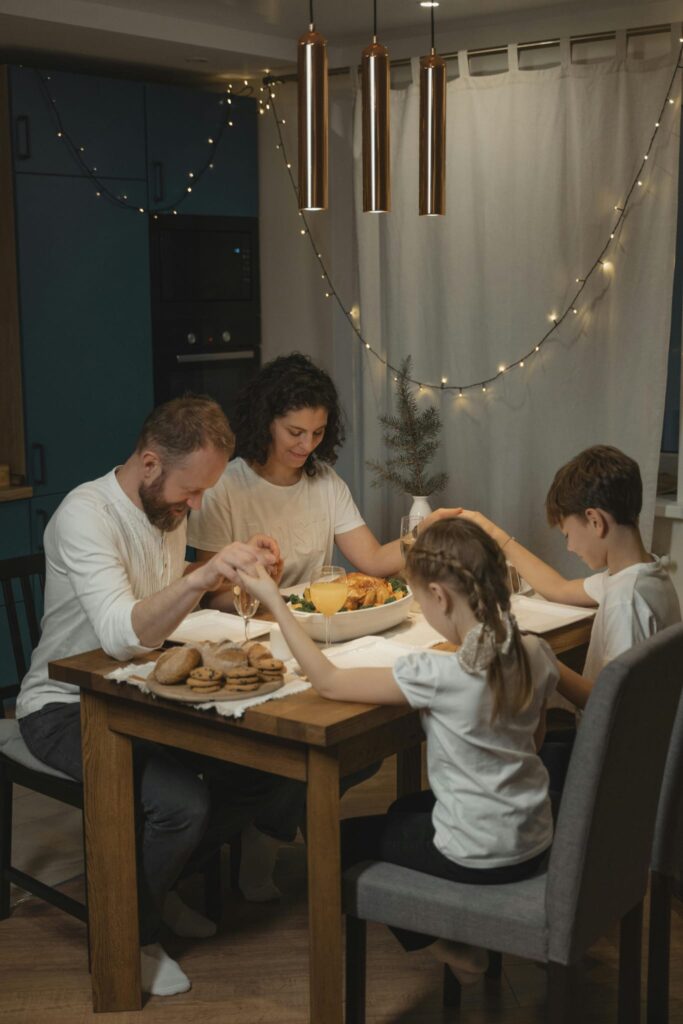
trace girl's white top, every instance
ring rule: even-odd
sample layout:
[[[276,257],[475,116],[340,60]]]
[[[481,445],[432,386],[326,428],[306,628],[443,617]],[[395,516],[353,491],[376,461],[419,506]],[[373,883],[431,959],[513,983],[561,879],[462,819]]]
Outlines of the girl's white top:
[[[491,725],[492,695],[484,672],[467,672],[457,654],[423,651],[405,655],[394,664],[393,675],[411,707],[420,710],[423,729],[426,734],[429,782],[436,799],[433,815],[436,848],[445,856],[460,865],[479,870],[519,864],[541,853],[551,844],[553,831],[547,772],[535,750],[534,737],[543,705],[560,678],[554,657],[545,642],[534,635],[521,638],[529,658],[534,691],[530,705],[511,720],[501,716]],[[517,669],[514,652],[502,655],[504,677],[514,685]]]

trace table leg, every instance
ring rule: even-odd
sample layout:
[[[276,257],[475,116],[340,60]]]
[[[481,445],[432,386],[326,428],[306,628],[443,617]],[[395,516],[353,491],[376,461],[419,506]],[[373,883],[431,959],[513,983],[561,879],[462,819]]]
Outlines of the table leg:
[[[343,968],[340,841],[339,828],[339,763],[334,752],[310,749],[308,756],[307,835],[308,888],[309,904],[309,952],[310,1018],[311,1024],[343,1024]]]
[[[397,754],[397,774],[396,785],[398,797],[404,796],[421,791],[422,746],[418,744]]]
[[[95,694],[81,692],[81,713],[84,784],[84,821],[87,864],[87,890],[92,971],[93,1008],[97,1012],[141,1009],[139,936],[135,836],[132,743],[131,738],[109,731],[106,699]]]

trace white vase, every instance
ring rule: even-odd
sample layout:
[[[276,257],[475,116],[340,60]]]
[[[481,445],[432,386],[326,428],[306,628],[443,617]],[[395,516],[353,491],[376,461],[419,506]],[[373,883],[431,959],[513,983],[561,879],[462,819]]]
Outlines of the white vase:
[[[432,511],[427,496],[412,496],[412,504],[408,515],[419,515],[425,517],[429,515]]]

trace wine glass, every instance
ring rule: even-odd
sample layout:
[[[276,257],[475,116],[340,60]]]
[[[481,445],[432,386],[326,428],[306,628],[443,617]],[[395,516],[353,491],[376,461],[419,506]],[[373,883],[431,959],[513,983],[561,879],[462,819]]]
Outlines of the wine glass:
[[[248,642],[248,630],[249,622],[256,612],[260,603],[258,599],[253,597],[248,591],[236,584],[233,588],[234,601],[235,609],[242,618],[244,622],[245,635],[244,644]]]
[[[325,626],[325,647],[330,646],[330,627],[331,617],[342,608],[347,598],[348,588],[346,573],[342,567],[331,565],[323,565],[311,581],[310,588],[311,601],[319,612],[324,616]]]
[[[425,517],[419,514],[410,514],[401,517],[400,528],[400,543],[402,555],[405,563],[411,547],[414,545],[417,539],[417,528]]]

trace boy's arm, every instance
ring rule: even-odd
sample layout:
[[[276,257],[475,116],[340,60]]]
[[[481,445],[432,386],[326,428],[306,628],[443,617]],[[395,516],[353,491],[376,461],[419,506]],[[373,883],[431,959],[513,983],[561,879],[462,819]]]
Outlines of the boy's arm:
[[[527,549],[508,533],[478,512],[469,510],[462,510],[460,514],[478,525],[499,544],[509,562],[513,564],[523,578],[540,594],[548,600],[563,603],[589,607],[596,607],[596,602],[586,593],[582,579],[569,580]]]
[[[593,685],[590,680],[571,669],[561,662],[557,661],[560,674],[560,679],[557,686],[557,692],[580,708],[584,708],[591,693]]]

